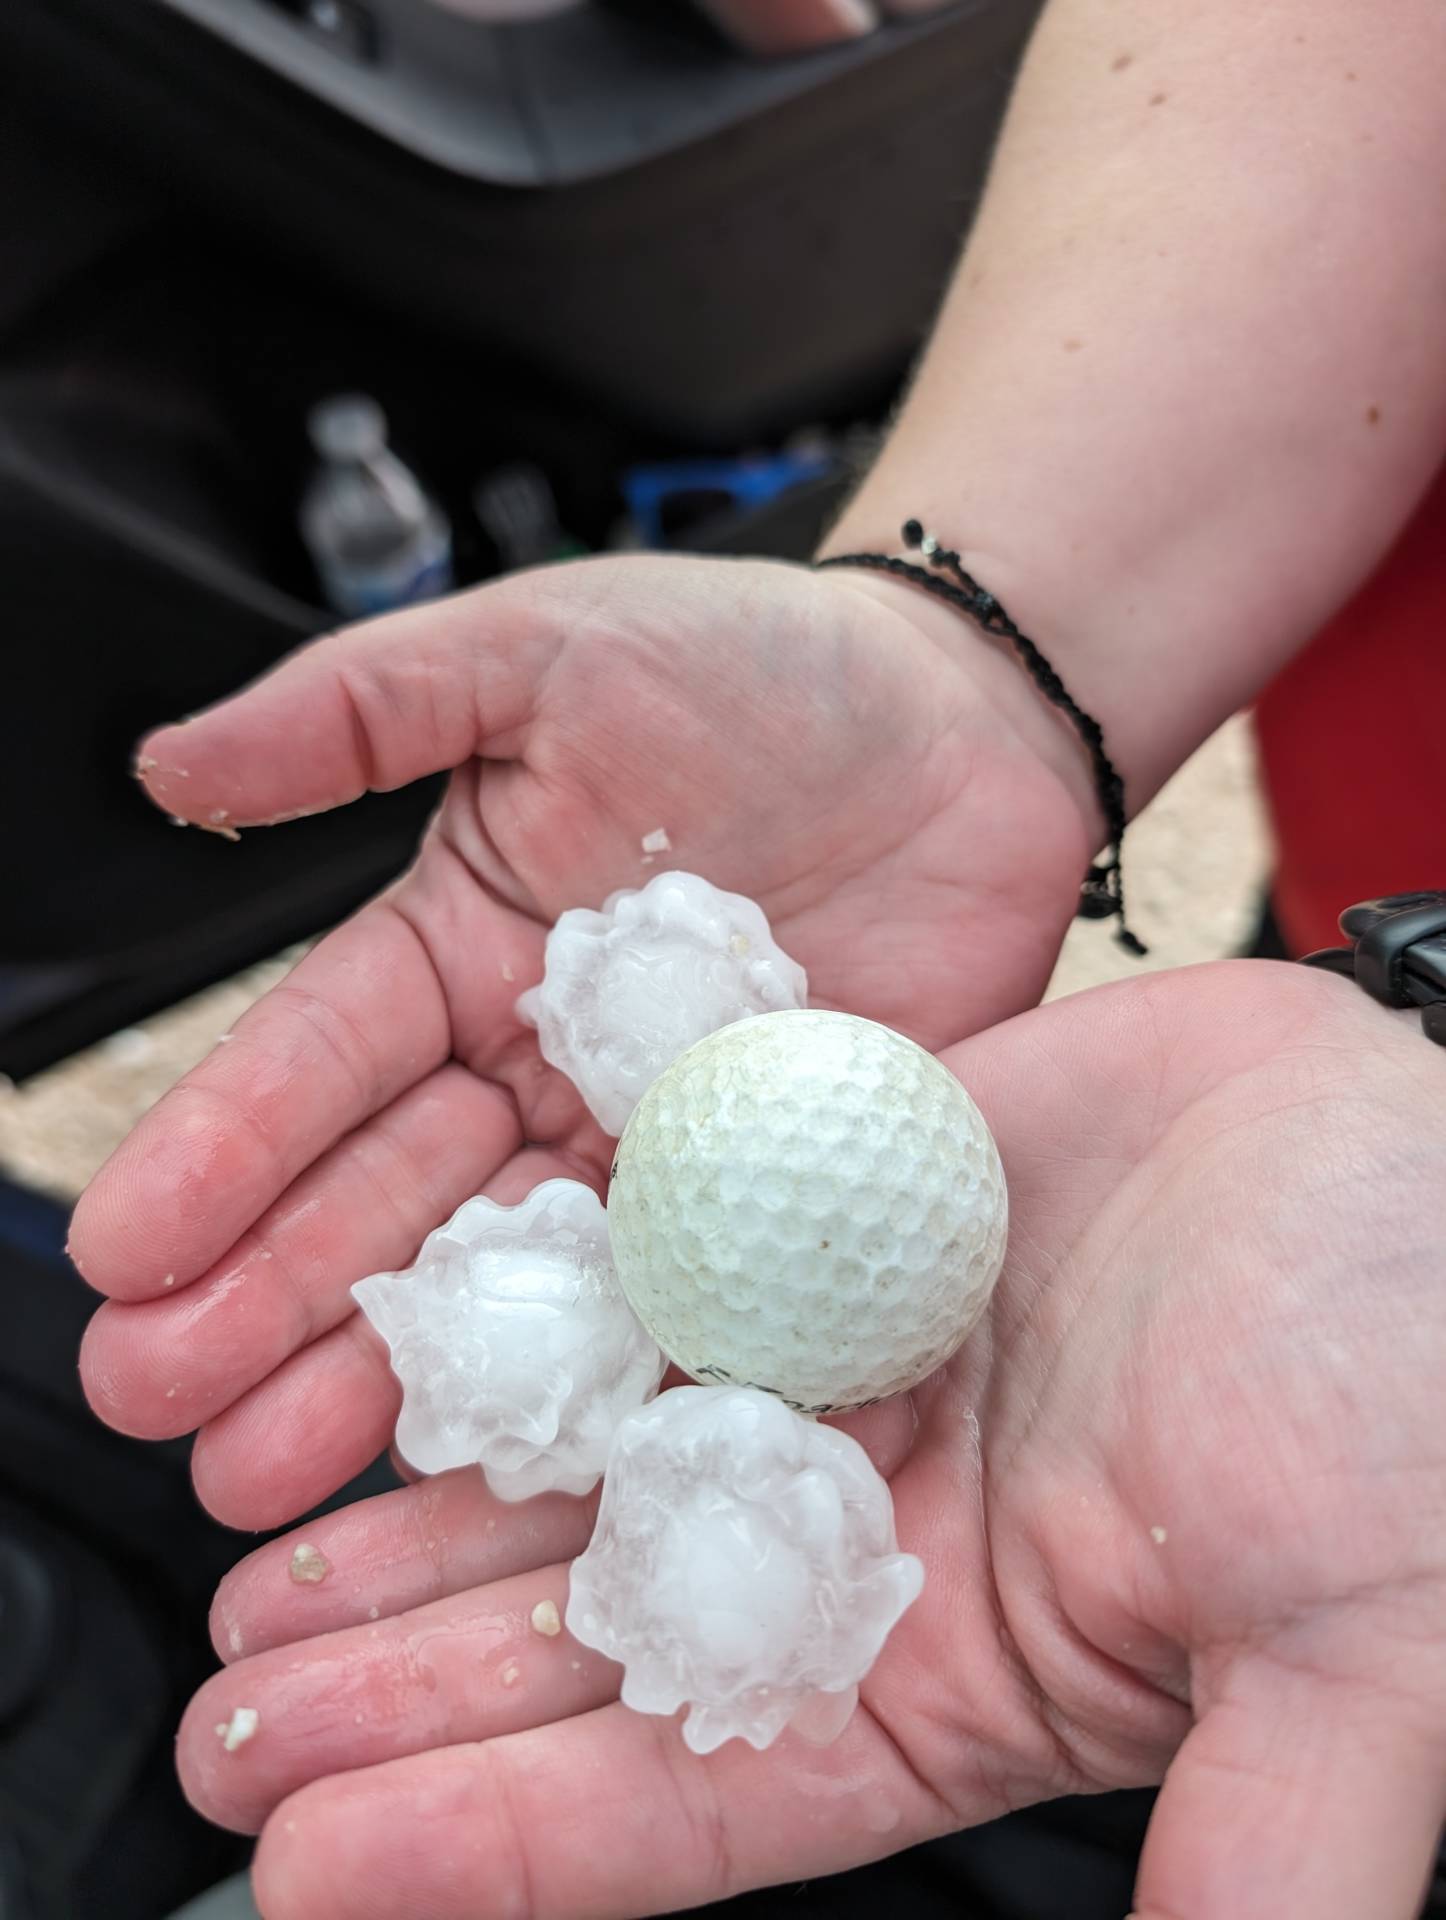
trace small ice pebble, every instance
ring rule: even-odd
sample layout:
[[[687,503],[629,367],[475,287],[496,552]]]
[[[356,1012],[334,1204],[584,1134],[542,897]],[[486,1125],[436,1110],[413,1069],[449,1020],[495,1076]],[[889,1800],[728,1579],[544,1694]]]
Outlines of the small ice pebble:
[[[215,1730],[227,1753],[234,1753],[254,1736],[259,1726],[259,1711],[253,1707],[239,1706],[234,1710],[229,1722],[218,1723]]]
[[[898,1551],[890,1492],[857,1441],[794,1413],[777,1399],[750,1388],[680,1387],[623,1420],[614,1439],[594,1539],[572,1568],[566,1623],[574,1638],[623,1665],[622,1700],[637,1711],[669,1715],[688,1705],[683,1737],[693,1751],[706,1754],[734,1736],[766,1749],[788,1725],[821,1744],[841,1733],[856,1703],[857,1689],[899,1618],[922,1590],[922,1564]]]
[[[562,1625],[558,1608],[552,1600],[548,1599],[537,1603],[532,1610],[530,1617],[533,1630],[546,1637],[555,1637],[560,1634]]]
[[[639,1099],[660,1073],[697,1040],[748,1015],[805,1006],[807,975],[777,946],[761,908],[741,895],[724,892],[693,873],[664,872],[640,890],[614,893],[599,912],[578,908],[563,913],[547,938],[543,982],[520,996],[518,1015],[538,1028],[542,1056],[571,1079],[601,1127],[619,1137]]]
[[[290,1561],[289,1570],[291,1581],[300,1584],[319,1584],[326,1579],[331,1570],[330,1562],[318,1549],[309,1543],[301,1542],[295,1548]]]
[[[601,1476],[617,1421],[652,1397],[662,1376],[663,1358],[630,1309],[614,1275],[604,1207],[591,1188],[561,1179],[544,1182],[511,1209],[477,1196],[428,1237],[410,1269],[372,1276],[352,1287],[359,1306],[387,1342],[404,1397],[395,1435],[402,1457],[424,1475],[478,1463],[497,1497],[514,1502],[548,1491],[585,1495]]]

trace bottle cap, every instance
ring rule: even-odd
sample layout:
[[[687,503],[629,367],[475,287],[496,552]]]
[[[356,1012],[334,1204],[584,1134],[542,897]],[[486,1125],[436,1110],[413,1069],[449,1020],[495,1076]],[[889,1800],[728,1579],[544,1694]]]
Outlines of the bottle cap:
[[[385,449],[387,437],[386,417],[380,405],[368,395],[356,393],[330,396],[316,403],[307,415],[308,433],[317,452],[325,459],[337,462],[351,462],[374,457]]]

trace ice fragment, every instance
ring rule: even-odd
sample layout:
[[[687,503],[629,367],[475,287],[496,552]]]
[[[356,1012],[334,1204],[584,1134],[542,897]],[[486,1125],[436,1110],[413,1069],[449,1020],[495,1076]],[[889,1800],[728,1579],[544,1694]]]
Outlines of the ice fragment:
[[[561,1633],[561,1618],[556,1604],[551,1599],[538,1602],[532,1610],[530,1617],[533,1630],[546,1637],[555,1637]]]
[[[694,1752],[707,1753],[734,1736],[765,1749],[789,1723],[816,1742],[836,1738],[852,1712],[857,1690],[896,1622],[922,1589],[920,1561],[898,1552],[890,1493],[857,1441],[794,1413],[776,1399],[752,1389],[681,1387],[624,1419],[613,1441],[594,1540],[573,1566],[566,1622],[575,1638],[625,1666],[622,1700],[639,1711],[668,1715],[688,1704],[683,1736]]]
[[[396,1430],[397,1446],[410,1465],[427,1474],[477,1463],[497,1497],[515,1502],[549,1490],[585,1495],[601,1475],[616,1422],[653,1396],[661,1376],[663,1359],[628,1307],[613,1271],[604,1208],[590,1187],[555,1179],[536,1187],[519,1206],[508,1208],[477,1196],[427,1238],[412,1268],[373,1276],[354,1285],[353,1295],[386,1342],[405,1397]]]
[[[290,1560],[289,1571],[291,1580],[298,1584],[319,1584],[326,1579],[331,1570],[330,1562],[319,1550],[309,1543],[301,1542],[296,1547]]]
[[[806,973],[777,946],[761,908],[742,896],[721,891],[696,875],[667,871],[639,890],[614,893],[599,912],[576,908],[563,913],[547,939],[544,980],[519,998],[518,1015],[538,1027],[542,1056],[573,1080],[600,1126],[619,1137],[640,1097],[663,1070],[698,1039],[747,1015],[803,1007],[807,994]]]
[[[235,1752],[255,1735],[259,1724],[259,1712],[255,1708],[239,1706],[233,1711],[230,1721],[217,1724],[216,1733],[227,1753]]]

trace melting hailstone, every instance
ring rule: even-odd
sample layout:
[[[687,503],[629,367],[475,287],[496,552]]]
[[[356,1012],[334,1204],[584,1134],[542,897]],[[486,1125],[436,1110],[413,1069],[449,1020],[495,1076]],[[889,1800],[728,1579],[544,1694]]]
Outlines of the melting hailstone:
[[[749,1015],[804,1007],[808,984],[804,971],[777,946],[762,910],[750,899],[720,890],[696,875],[667,871],[639,890],[614,893],[599,912],[577,908],[563,912],[547,939],[544,980],[519,998],[518,1015],[537,1027],[542,1055],[573,1081],[600,1126],[619,1137],[644,1091],[684,1050],[708,1034]]]
[[[622,1700],[642,1713],[671,1714],[686,1703],[685,1741],[700,1754],[735,1736],[763,1750],[789,1725],[823,1743],[841,1733],[857,1701],[857,1690],[898,1619],[922,1590],[922,1564],[897,1549],[890,1491],[856,1440],[794,1414],[774,1397],[750,1388],[680,1387],[624,1418],[613,1440],[594,1540],[573,1566],[566,1624],[573,1637],[625,1666]]]
[[[585,1495],[602,1474],[618,1420],[650,1399],[661,1378],[663,1359],[630,1310],[613,1272],[604,1207],[589,1187],[559,1178],[540,1185],[518,1206],[507,1208],[480,1196],[466,1201],[446,1224],[429,1235],[411,1268],[366,1278],[351,1289],[363,1312],[386,1341],[405,1396],[396,1431],[397,1446],[410,1464],[425,1474],[478,1463],[497,1497],[514,1502],[548,1491]]]

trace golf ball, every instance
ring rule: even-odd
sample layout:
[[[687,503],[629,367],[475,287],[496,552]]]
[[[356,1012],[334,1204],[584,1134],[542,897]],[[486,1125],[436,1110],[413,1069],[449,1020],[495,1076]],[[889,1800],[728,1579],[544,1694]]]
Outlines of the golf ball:
[[[619,1144],[607,1205],[615,1271],[634,1311],[666,1355],[697,1380],[761,1388],[809,1415],[857,1407],[916,1385],[954,1352],[983,1312],[1002,1263],[1008,1221],[1004,1176],[994,1141],[976,1105],[945,1066],[900,1034],[867,1020],[836,1012],[797,1010],[746,1018],[701,1040],[671,1065],[643,1096]]]

